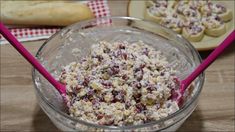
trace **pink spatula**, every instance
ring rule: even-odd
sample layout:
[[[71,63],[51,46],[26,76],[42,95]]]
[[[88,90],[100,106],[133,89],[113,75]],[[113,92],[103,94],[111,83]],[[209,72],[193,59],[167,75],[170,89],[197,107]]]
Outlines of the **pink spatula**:
[[[4,24],[0,22],[0,32],[10,43],[27,61],[33,65],[35,69],[36,69],[51,83],[59,92],[62,96],[63,97],[65,97],[66,91],[66,89],[64,85],[54,79],[50,73],[40,64],[36,58],[27,51],[24,47],[10,32],[4,25]]]
[[[179,96],[176,100],[178,101],[178,105],[182,99],[184,93],[187,88],[195,78],[199,76],[204,70],[207,70],[205,69],[217,59],[220,54],[222,54],[223,51],[230,45],[231,45],[235,38],[235,30],[233,30],[233,31],[212,53],[197,67],[186,79],[180,81],[180,92]]]

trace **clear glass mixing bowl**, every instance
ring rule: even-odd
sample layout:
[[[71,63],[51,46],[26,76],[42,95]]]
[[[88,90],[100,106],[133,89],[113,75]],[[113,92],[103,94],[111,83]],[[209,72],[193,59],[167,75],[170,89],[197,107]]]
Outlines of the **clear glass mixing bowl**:
[[[90,20],[74,24],[63,29],[54,35],[45,42],[38,51],[36,57],[55,78],[58,78],[63,66],[65,66],[71,62],[76,61],[89,54],[89,52],[91,45],[103,40],[111,42],[116,41],[121,41],[125,40],[131,43],[141,40],[145,43],[150,45],[157,49],[161,50],[167,58],[173,68],[178,71],[177,76],[181,79],[185,78],[196,66],[200,64],[201,59],[198,53],[190,43],[179,35],[172,31],[158,24],[134,18],[126,17],[113,17],[111,18],[103,18]],[[121,127],[113,126],[106,126],[90,123],[70,117],[67,113],[66,108],[60,95],[55,88],[51,85],[33,68],[33,79],[35,86],[35,92],[40,106],[58,128],[64,131],[109,131],[154,131],[158,130],[167,131],[174,131],[178,129],[195,108],[197,104],[199,95],[203,86],[204,78],[204,74],[201,74],[194,82],[194,88],[187,97],[187,98],[180,110],[169,116],[160,120],[139,125],[125,126]],[[74,52],[76,48],[80,49],[81,52]]]

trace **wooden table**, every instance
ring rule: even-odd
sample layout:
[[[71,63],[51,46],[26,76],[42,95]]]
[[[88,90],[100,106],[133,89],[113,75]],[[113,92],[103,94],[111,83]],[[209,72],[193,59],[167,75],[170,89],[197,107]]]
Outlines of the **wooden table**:
[[[30,64],[25,61],[23,57],[13,49],[11,45],[7,44],[8,45],[1,45],[1,83],[1,130],[5,131],[9,130],[14,131],[26,130],[29,131],[59,131],[52,123],[43,111],[42,111],[37,103],[33,88],[31,73],[32,68]],[[234,131],[234,70],[235,44],[234,44],[207,69],[205,83],[200,98],[198,106],[191,116],[190,116],[179,130],[180,131]],[[127,1],[111,1],[109,3],[112,14],[122,16],[126,14]],[[31,53],[35,54],[38,49],[45,40],[40,41],[28,42],[23,43],[25,46]],[[206,52],[201,52],[202,57],[205,58],[211,51]]]

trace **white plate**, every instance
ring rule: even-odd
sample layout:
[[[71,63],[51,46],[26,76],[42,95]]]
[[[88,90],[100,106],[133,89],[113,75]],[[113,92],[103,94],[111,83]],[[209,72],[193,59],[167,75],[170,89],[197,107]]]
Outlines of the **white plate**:
[[[218,37],[212,37],[205,35],[201,41],[199,42],[191,42],[196,49],[200,51],[206,50],[210,50],[215,48],[231,33],[234,29],[234,9],[234,1],[232,0],[227,0],[225,1],[214,1],[212,2],[217,2],[222,4],[226,6],[228,8],[232,10],[233,15],[233,19],[230,21],[226,23],[226,33]],[[133,17],[144,19],[145,5],[145,1],[137,0],[130,0],[128,6],[128,16]]]

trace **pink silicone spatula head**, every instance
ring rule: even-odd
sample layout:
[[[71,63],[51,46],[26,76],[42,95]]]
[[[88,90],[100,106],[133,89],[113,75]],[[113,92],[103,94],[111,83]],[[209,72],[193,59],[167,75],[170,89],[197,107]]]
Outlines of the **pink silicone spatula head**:
[[[4,25],[4,24],[0,22],[0,32],[4,37],[7,41],[8,40],[11,45],[25,58],[28,62],[32,64],[34,68],[38,70],[51,84],[57,89],[62,96],[64,98],[66,94],[66,87],[62,84],[54,79],[52,75],[42,66],[34,56],[30,54],[30,52],[26,49],[24,47],[10,32]]]
[[[206,70],[206,68],[216,60],[220,54],[222,54],[225,49],[230,45],[231,45],[235,38],[235,30],[233,30],[225,40],[210,54],[196,69],[185,79],[180,81],[180,93],[178,99],[177,98],[178,104],[181,100],[182,102],[182,97],[184,93],[187,88],[192,82],[197,77],[205,70]]]

